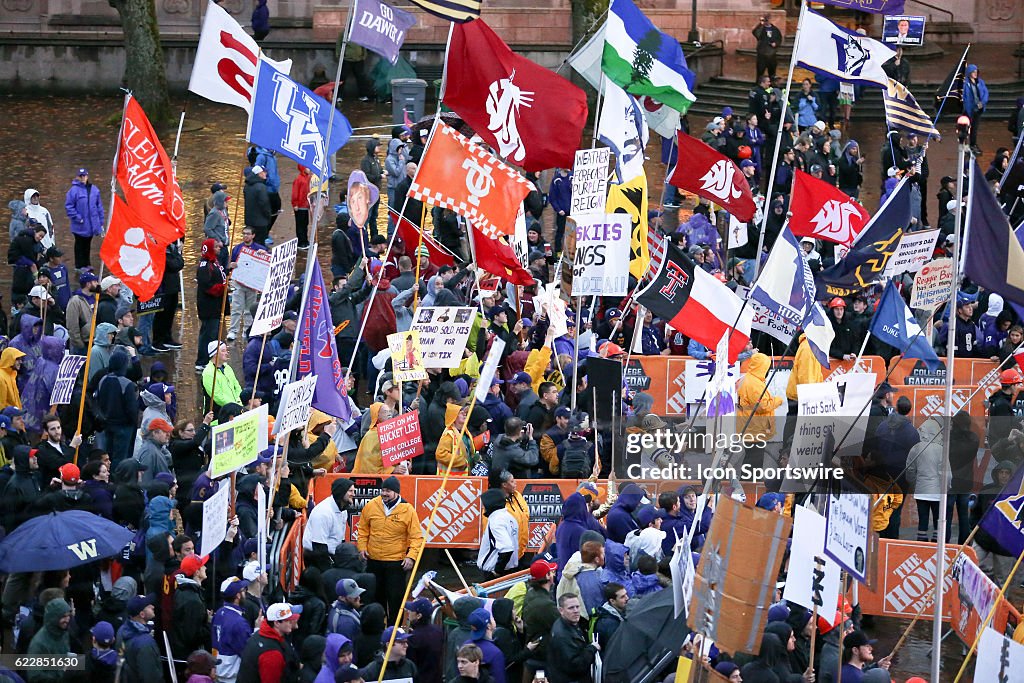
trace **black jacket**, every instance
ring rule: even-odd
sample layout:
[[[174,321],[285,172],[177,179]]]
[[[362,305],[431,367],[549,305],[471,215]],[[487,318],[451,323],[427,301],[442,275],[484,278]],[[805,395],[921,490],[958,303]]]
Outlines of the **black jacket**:
[[[184,260],[180,250],[176,245],[168,245],[165,252],[165,266],[164,275],[161,284],[161,289],[164,296],[175,295],[179,294],[181,290],[179,273],[184,269]]]
[[[117,326],[116,316],[116,312],[118,305],[118,300],[104,292],[99,295],[98,306],[96,313],[96,325],[105,322]]]
[[[225,274],[217,262],[206,260],[199,264],[196,277],[198,285],[196,299],[198,318],[206,320],[219,318],[221,314],[221,302],[226,281]]]
[[[545,670],[549,683],[588,683],[592,682],[591,667],[595,660],[596,648],[587,642],[583,632],[578,625],[574,626],[563,618],[559,618],[552,627],[547,649],[547,666]]]
[[[190,582],[179,582],[174,593],[173,604],[173,627],[169,635],[172,650],[176,658],[186,658],[194,651],[201,648],[210,649],[210,637],[209,622],[206,605],[203,599],[201,586]]]
[[[265,180],[254,174],[250,174],[246,179],[243,192],[244,198],[244,211],[245,225],[251,227],[265,227],[270,224],[272,211],[269,194]]]

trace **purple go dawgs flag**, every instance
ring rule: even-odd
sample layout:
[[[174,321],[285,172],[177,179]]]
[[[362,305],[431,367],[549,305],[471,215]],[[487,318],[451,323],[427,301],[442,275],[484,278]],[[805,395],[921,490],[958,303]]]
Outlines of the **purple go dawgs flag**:
[[[892,15],[903,14],[904,10],[905,0],[816,0],[821,3],[838,7],[873,13]]]
[[[394,64],[397,60],[408,29],[417,24],[414,14],[392,7],[378,0],[356,0],[354,8],[354,21],[350,36],[350,40],[384,57]]]
[[[328,294],[318,262],[314,262],[307,299],[304,303],[303,315],[299,328],[300,349],[298,363],[298,379],[314,373],[317,377],[312,403],[312,407],[334,417],[344,420],[351,418],[351,408],[346,396],[345,378],[338,355],[328,301]]]

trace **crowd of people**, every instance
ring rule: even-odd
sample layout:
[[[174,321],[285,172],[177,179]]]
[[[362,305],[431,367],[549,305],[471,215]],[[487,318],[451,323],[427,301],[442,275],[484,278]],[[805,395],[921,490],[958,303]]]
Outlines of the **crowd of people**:
[[[314,410],[306,426],[287,435],[287,451],[272,446],[230,479],[210,479],[210,429],[264,404],[276,413],[291,362],[302,299],[302,281],[293,284],[280,327],[265,337],[248,334],[260,292],[231,278],[244,250],[268,250],[282,205],[282,180],[275,151],[253,146],[245,159],[242,225],[232,227],[228,185],[214,182],[203,202],[204,227],[198,263],[187,268],[180,244],[168,246],[162,285],[154,301],[140,304],[122,281],[93,267],[93,238],[104,235],[105,205],[86,168],[77,169],[61,211],[50,212],[35,188],[10,203],[11,308],[0,312],[0,420],[0,520],[7,535],[41,514],[81,509],[107,519],[135,534],[120,556],[56,571],[8,575],[2,593],[3,651],[39,655],[82,654],[85,671],[32,670],[19,673],[34,681],[160,681],[170,663],[187,682],[279,683],[377,680],[452,681],[590,681],[592,666],[629,615],[631,602],[669,587],[673,552],[700,553],[715,516],[690,485],[655,495],[632,483],[612,494],[596,480],[623,477],[625,462],[611,463],[614,423],[600,418],[604,395],[588,379],[588,359],[626,360],[631,354],[709,358],[712,351],[620,297],[568,303],[563,314],[534,302],[542,286],[562,277],[572,170],[527,175],[538,187],[526,198],[527,264],[536,284],[482,289],[464,222],[450,210],[424,206],[408,193],[429,132],[396,125],[389,138],[367,139],[365,156],[340,193],[331,245],[329,309],[347,382],[347,420]],[[743,114],[726,107],[703,127],[702,141],[737,162],[759,206],[743,247],[728,250],[719,235],[729,216],[668,186],[663,205],[649,212],[649,227],[733,289],[747,286],[787,222],[795,169],[804,171],[857,199],[865,182],[876,182],[883,197],[906,175],[912,186],[912,231],[939,227],[936,256],[950,255],[960,203],[954,177],[942,177],[934,204],[928,188],[928,140],[891,130],[872,166],[849,134],[850,91],[840,82],[803,80],[785,111],[775,71],[782,33],[765,17],[756,29],[758,78]],[[828,681],[840,669],[845,681],[889,680],[889,658],[876,659],[857,607],[841,603],[833,623],[775,595],[758,655],[730,657],[693,639],[685,646],[696,661],[732,681]],[[426,549],[422,526],[400,475],[486,476],[481,503],[487,525],[474,564],[487,579],[526,571],[528,578],[491,603],[473,596],[433,601],[428,591],[403,604],[413,568]],[[915,492],[921,541],[935,541],[943,454],[935,424],[914,425],[910,401],[883,382],[872,401],[864,450],[879,500],[871,526],[884,537],[899,538],[904,493]],[[989,401],[989,421],[982,440],[964,411],[952,419],[950,518],[962,543],[1024,457],[1024,377],[1009,368]],[[821,367],[798,336],[789,347],[758,333],[744,351],[738,413],[748,434],[773,438],[775,411],[787,401],[794,415],[797,384],[821,381]],[[1024,321],[997,295],[965,282],[953,310],[937,316],[933,346],[944,354],[952,337],[958,357],[988,358],[1005,364],[1024,341]],[[462,363],[416,382],[397,382],[388,349],[388,334],[408,331],[419,307],[464,306],[475,309]],[[889,360],[902,351],[871,338],[868,329],[882,288],[827,301],[834,360],[852,360],[862,350]],[[536,554],[530,551],[530,511],[519,487],[530,478],[581,480],[576,492],[566,497],[553,538]],[[183,348],[174,331],[182,288],[196,291],[198,405],[181,405],[167,360]],[[279,529],[305,514],[302,572],[287,592],[267,572],[264,528]],[[418,411],[424,454],[393,466],[383,463],[378,424],[407,411]],[[202,555],[203,504],[224,485],[235,493],[225,541]],[[619,412],[626,433],[654,433],[670,426],[652,411],[651,395],[626,389]],[[429,234],[453,256],[454,265],[437,266],[428,248],[394,236],[395,220],[380,210],[383,191],[391,208]],[[300,166],[290,192],[299,249],[310,249],[310,172]],[[67,353],[88,356],[87,366],[65,402],[52,403],[58,368]],[[988,92],[976,66],[969,65],[963,103],[976,134]],[[983,531],[975,539],[982,564],[997,580],[1006,578],[1012,559]],[[771,354],[796,356],[787,396],[772,396],[766,383]],[[840,259],[830,242],[804,238],[803,253],[815,272]],[[505,345],[483,401],[473,395],[487,354],[497,339]],[[775,514],[792,514],[793,499],[772,484],[756,505]],[[748,461],[786,463],[791,435],[776,448],[746,450]],[[997,457],[991,483],[975,480],[974,457],[985,446]],[[353,476],[379,476],[378,494],[357,507]],[[998,148],[985,177],[996,186],[1011,159],[1008,148]],[[312,505],[310,481],[334,473],[329,495]],[[647,447],[640,461],[662,465],[682,456]],[[894,78],[908,84],[911,71],[901,50],[890,66]],[[259,520],[260,488],[269,500],[268,520]],[[59,246],[73,243],[73,269]],[[18,671],[0,671],[0,680],[20,681]],[[907,300],[914,280],[900,276]],[[676,543],[693,529],[689,549]],[[270,31],[260,2],[262,35]]]

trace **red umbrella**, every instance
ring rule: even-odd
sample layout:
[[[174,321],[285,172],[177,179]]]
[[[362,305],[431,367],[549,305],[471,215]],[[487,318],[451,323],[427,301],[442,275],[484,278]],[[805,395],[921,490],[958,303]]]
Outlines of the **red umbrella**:
[[[313,93],[323,98],[329,102],[333,102],[334,91],[337,81],[333,82],[330,82],[320,86],[313,91]],[[344,83],[342,80],[342,87]]]

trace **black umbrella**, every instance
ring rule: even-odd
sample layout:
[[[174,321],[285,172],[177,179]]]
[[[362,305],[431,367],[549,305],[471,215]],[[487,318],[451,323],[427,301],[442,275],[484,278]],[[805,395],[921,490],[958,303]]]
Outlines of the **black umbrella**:
[[[74,510],[47,514],[27,521],[0,542],[0,572],[9,573],[44,571],[67,569],[119,554],[134,537],[134,533],[106,519],[84,511]]]
[[[674,615],[674,604],[672,588],[667,588],[643,597],[632,603],[625,619],[610,639],[602,654],[603,663],[604,683],[626,683],[644,680],[645,676],[674,663],[681,647],[690,630],[686,624],[685,610],[677,619]]]
[[[452,112],[442,112],[440,115],[440,120],[467,138],[472,138],[475,132],[461,117]],[[435,117],[433,115],[422,118],[413,125],[414,138],[419,135],[416,131],[423,129],[429,130],[433,127]]]

